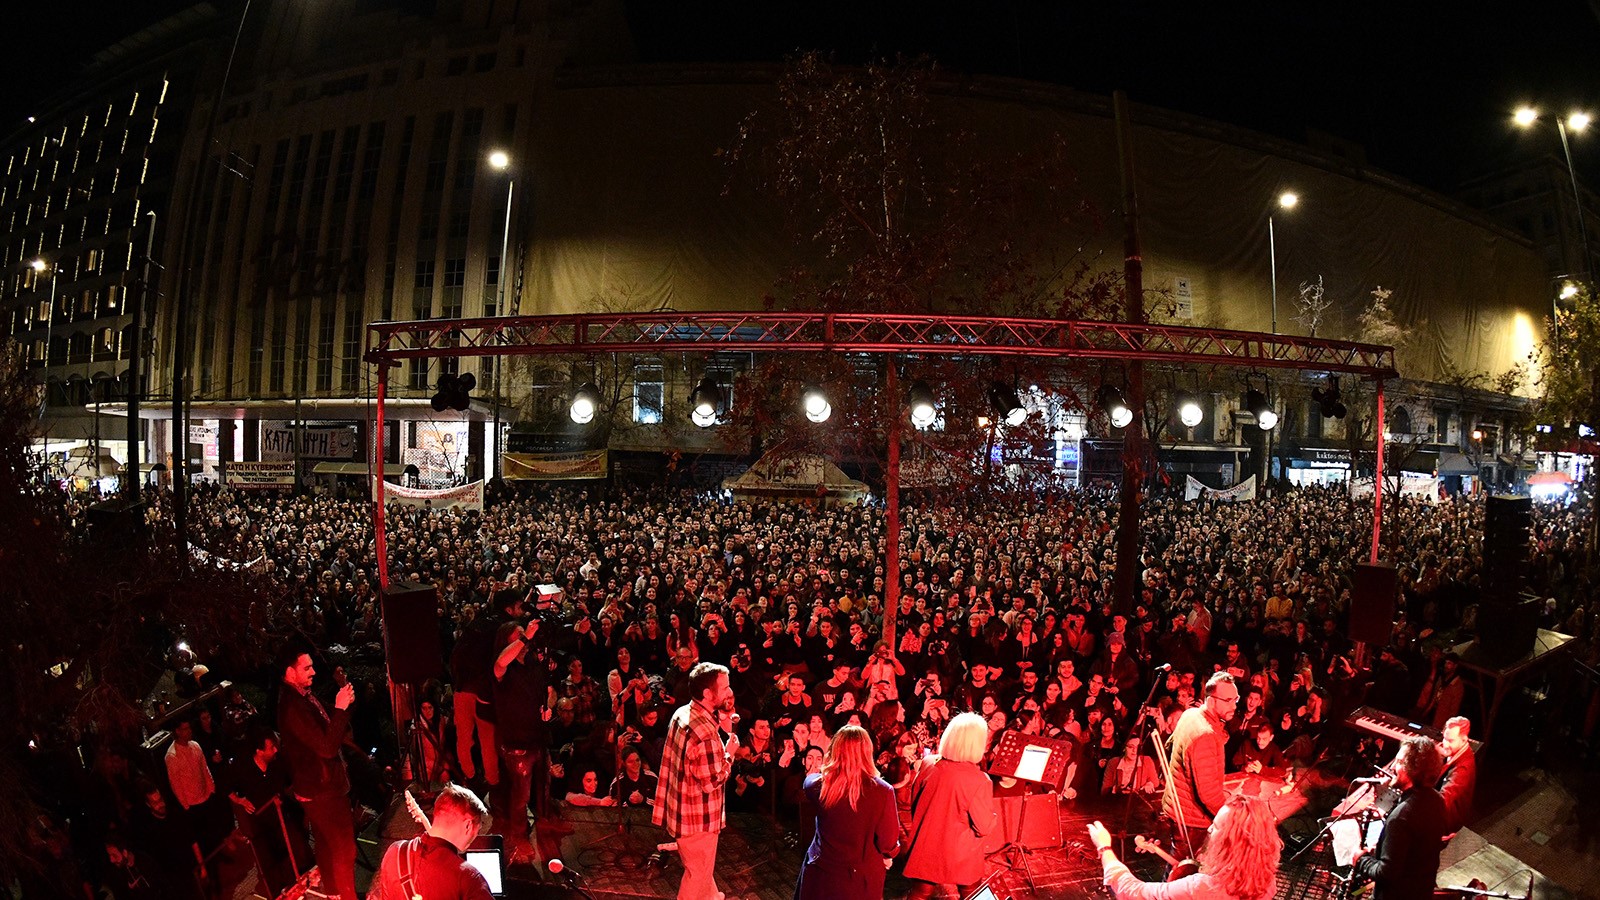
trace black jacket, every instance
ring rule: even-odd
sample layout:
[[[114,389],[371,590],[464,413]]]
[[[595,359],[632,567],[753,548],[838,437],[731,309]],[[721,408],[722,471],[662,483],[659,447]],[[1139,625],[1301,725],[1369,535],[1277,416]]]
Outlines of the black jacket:
[[[309,799],[348,794],[350,782],[340,749],[350,732],[350,709],[328,711],[319,704],[288,685],[282,684],[279,691],[277,716],[283,757],[288,765],[292,792],[299,797]]]
[[[1414,786],[1406,790],[1385,823],[1377,848],[1360,859],[1356,866],[1357,873],[1374,881],[1373,900],[1431,900],[1437,879],[1446,823],[1445,804],[1439,792],[1430,787]]]

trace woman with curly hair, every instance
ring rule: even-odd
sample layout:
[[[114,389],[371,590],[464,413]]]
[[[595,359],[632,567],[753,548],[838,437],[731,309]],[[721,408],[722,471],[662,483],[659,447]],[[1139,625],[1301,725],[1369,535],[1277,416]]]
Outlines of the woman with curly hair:
[[[1198,855],[1199,872],[1170,882],[1145,882],[1135,877],[1115,855],[1110,834],[1103,824],[1097,821],[1088,825],[1088,833],[1102,860],[1104,882],[1118,900],[1269,900],[1275,894],[1277,866],[1282,847],[1275,818],[1265,800],[1241,795],[1228,800],[1213,822],[1207,841]]]

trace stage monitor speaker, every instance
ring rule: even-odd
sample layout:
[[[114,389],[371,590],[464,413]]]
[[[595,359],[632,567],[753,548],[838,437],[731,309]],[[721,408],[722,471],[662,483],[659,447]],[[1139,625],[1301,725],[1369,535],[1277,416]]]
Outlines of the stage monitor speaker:
[[[399,684],[418,684],[444,674],[443,655],[438,626],[438,601],[436,589],[429,584],[394,581],[382,597],[382,612],[387,660],[390,678]]]
[[[1477,638],[1475,644],[1476,653],[1486,661],[1501,664],[1521,659],[1533,651],[1537,637],[1538,621],[1541,606],[1537,597],[1526,595],[1513,602],[1496,601],[1486,597],[1478,604],[1476,616]]]
[[[1389,565],[1357,564],[1354,568],[1348,630],[1350,639],[1362,642],[1381,648],[1390,642],[1395,615],[1398,585],[1396,568]]]

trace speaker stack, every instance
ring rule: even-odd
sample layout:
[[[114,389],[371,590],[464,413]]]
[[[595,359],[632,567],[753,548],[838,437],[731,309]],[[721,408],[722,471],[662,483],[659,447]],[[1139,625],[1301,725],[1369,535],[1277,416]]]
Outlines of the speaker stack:
[[[1539,607],[1537,598],[1523,594],[1523,588],[1529,552],[1531,524],[1531,497],[1496,495],[1489,498],[1486,505],[1484,531],[1482,588],[1476,623],[1477,628],[1476,651],[1484,660],[1502,663],[1519,659],[1532,652],[1536,638]]]
[[[1354,566],[1349,617],[1349,638],[1381,649],[1390,643],[1396,612],[1398,581],[1396,569],[1390,564],[1358,564]]]
[[[444,674],[444,663],[438,623],[438,596],[434,586],[414,582],[394,581],[382,597],[382,616],[385,639],[386,658],[390,678],[394,683],[416,685]]]

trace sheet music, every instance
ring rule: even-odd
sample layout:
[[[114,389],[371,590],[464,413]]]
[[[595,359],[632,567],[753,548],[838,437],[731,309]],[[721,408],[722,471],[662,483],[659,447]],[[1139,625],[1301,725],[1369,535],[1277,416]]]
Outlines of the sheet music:
[[[1037,782],[1041,782],[1052,754],[1051,748],[1030,745],[1023,748],[1022,756],[1016,771],[1016,777],[1022,780]]]

